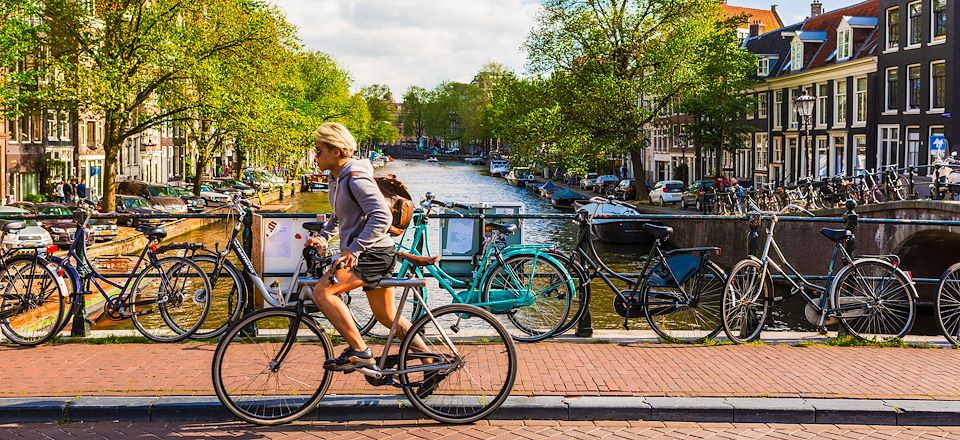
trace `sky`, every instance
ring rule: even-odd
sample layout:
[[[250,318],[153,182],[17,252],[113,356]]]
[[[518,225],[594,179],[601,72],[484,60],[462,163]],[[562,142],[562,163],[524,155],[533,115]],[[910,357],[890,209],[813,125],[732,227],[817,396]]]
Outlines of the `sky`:
[[[309,50],[317,50],[330,54],[352,74],[354,91],[364,86],[377,83],[388,84],[398,102],[409,85],[415,85],[430,89],[443,81],[469,82],[482,65],[492,61],[500,63],[517,72],[524,72],[526,58],[521,46],[534,25],[539,6],[538,0],[274,0],[286,13],[289,21],[298,26],[302,44]],[[729,4],[767,9],[773,4],[777,4],[785,25],[802,21],[810,12],[810,0],[730,0]],[[826,11],[858,2],[857,0],[822,0]]]

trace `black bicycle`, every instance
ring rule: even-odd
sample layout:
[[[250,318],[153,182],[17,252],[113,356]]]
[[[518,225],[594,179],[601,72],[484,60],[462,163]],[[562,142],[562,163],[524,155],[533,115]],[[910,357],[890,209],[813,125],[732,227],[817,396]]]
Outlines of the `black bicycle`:
[[[56,334],[64,313],[63,306],[67,290],[63,279],[56,273],[56,269],[46,257],[47,248],[0,250],[0,329],[5,337],[18,345],[31,346],[40,344],[48,340]],[[28,223],[24,221],[9,221],[3,225],[0,241],[6,233],[24,229]]]
[[[654,237],[654,243],[645,259],[641,272],[632,278],[619,273],[609,267],[599,255],[592,239],[592,215],[584,208],[577,211],[575,222],[580,226],[574,253],[563,256],[569,272],[580,279],[576,312],[557,333],[567,332],[582,318],[591,295],[591,281],[600,278],[614,294],[614,307],[617,313],[624,318],[623,328],[629,330],[629,319],[645,316],[650,326],[661,339],[671,342],[699,342],[716,336],[722,328],[721,305],[726,274],[719,266],[708,258],[708,254],[721,252],[719,247],[705,247],[678,249],[664,251],[662,247],[673,233],[673,228],[646,223],[641,228]],[[589,202],[598,203],[624,204],[623,202],[595,197]],[[621,290],[614,282],[626,283],[626,289]]]

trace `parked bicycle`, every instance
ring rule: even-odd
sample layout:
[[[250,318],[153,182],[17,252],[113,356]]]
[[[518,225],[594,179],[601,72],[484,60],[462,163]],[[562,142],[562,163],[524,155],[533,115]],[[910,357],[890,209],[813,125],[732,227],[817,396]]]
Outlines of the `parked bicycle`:
[[[425,270],[435,278],[441,288],[450,294],[455,304],[471,304],[503,317],[511,324],[511,335],[516,341],[533,342],[545,339],[559,333],[569,315],[572,302],[577,294],[574,279],[557,259],[545,249],[551,246],[535,245],[507,246],[506,237],[518,231],[516,225],[487,222],[486,227],[490,237],[485,240],[472,272],[473,276],[465,281],[448,274],[436,263],[419,267],[406,260],[399,265],[398,276],[402,278],[412,275],[422,276]],[[467,205],[439,201],[428,192],[422,206],[413,215],[413,227],[407,230],[401,238],[398,248],[415,256],[431,256],[427,225],[434,207],[470,209]],[[417,319],[422,310],[413,306],[411,320]],[[361,329],[372,328],[375,323],[372,316],[366,327],[361,320]]]
[[[960,346],[960,263],[955,263],[945,270],[940,279],[937,286],[937,293],[935,305],[938,323],[942,333],[951,344],[955,346]]]
[[[0,329],[5,337],[16,344],[24,346],[33,346],[45,342],[57,334],[64,311],[64,299],[68,293],[62,278],[56,272],[55,266],[47,259],[47,248],[30,248],[6,251],[0,248],[0,307]],[[24,221],[9,221],[4,224],[0,233],[0,243],[6,233],[24,229],[28,224]]]
[[[185,257],[158,257],[157,246],[168,234],[159,226],[143,225],[137,228],[148,240],[122,285],[99,273],[87,256],[87,238],[95,202],[83,200],[78,210],[74,211],[74,220],[77,226],[73,242],[64,257],[50,256],[58,272],[62,271],[70,293],[70,310],[59,323],[58,332],[63,330],[71,322],[70,318],[76,314],[76,308],[84,303],[86,295],[91,294],[95,288],[104,299],[103,316],[113,320],[131,319],[139,332],[149,339],[159,342],[176,342],[186,339],[199,329],[210,308],[210,281],[197,264]],[[118,294],[108,294],[108,289],[120,289]]]
[[[721,330],[720,308],[726,274],[719,266],[708,258],[708,254],[718,254],[722,251],[717,247],[704,247],[667,250],[662,249],[673,232],[672,228],[647,223],[641,227],[655,238],[639,274],[631,278],[616,272],[605,263],[596,249],[591,232],[593,215],[584,209],[577,211],[575,222],[580,226],[574,252],[566,258],[571,271],[581,279],[579,297],[587,299],[591,296],[590,285],[593,280],[601,279],[614,295],[614,307],[617,313],[624,318],[623,328],[629,330],[629,319],[645,316],[649,325],[659,337],[668,342],[699,342],[716,336]],[[568,322],[570,327],[580,320],[587,307],[581,305],[578,314]],[[594,197],[590,203],[624,204],[623,202]],[[626,289],[619,288],[614,282],[625,283]]]
[[[731,271],[724,288],[722,313],[724,330],[730,340],[737,343],[746,343],[759,338],[772,306],[799,293],[808,303],[807,318],[822,333],[826,333],[826,326],[838,322],[852,335],[861,339],[887,341],[903,337],[909,333],[915,318],[917,293],[911,280],[897,265],[900,261],[894,256],[865,256],[855,257],[848,252],[844,244],[854,236],[849,230],[822,228],[820,233],[835,244],[824,285],[815,284],[798,272],[784,257],[775,239],[775,229],[781,215],[790,212],[803,212],[813,217],[812,213],[792,203],[778,212],[753,210],[747,214],[757,222],[766,217],[770,222],[765,243],[759,257],[750,256],[736,264]],[[782,297],[775,297],[772,272],[777,272],[788,285],[790,292]],[[775,262],[769,253],[773,250],[780,263]]]
[[[426,284],[422,278],[381,280],[376,287],[394,287],[403,289],[396,315],[400,317],[409,298],[423,311],[400,342],[397,355],[390,355],[397,333],[398,319],[390,329],[376,368],[363,367],[358,369],[372,385],[400,387],[413,406],[429,417],[444,423],[470,423],[488,416],[501,406],[511,392],[517,373],[517,356],[513,341],[504,326],[490,313],[478,307],[466,304],[455,304],[429,309],[423,292]],[[322,360],[333,357],[333,347],[325,331],[308,313],[305,290],[299,288],[300,296],[291,306],[266,309],[250,314],[232,326],[220,341],[214,354],[212,370],[214,388],[220,401],[234,415],[245,421],[261,425],[275,425],[291,422],[314,410],[329,388],[333,372],[321,368]],[[297,283],[306,288],[320,280],[300,278]],[[423,262],[414,259],[408,260],[401,254],[404,263],[417,265]]]

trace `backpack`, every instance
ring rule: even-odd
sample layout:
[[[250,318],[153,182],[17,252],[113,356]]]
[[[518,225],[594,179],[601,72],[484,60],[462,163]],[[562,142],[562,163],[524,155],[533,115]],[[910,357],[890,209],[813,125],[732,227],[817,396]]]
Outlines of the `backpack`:
[[[398,180],[394,174],[390,174],[383,176],[376,176],[374,179],[387,203],[393,218],[390,226],[387,232],[392,236],[398,236],[402,235],[406,228],[410,225],[415,207],[408,189],[402,182]],[[359,203],[356,198],[348,180],[346,187],[351,198],[359,207]],[[362,172],[355,172],[350,175],[364,174]]]

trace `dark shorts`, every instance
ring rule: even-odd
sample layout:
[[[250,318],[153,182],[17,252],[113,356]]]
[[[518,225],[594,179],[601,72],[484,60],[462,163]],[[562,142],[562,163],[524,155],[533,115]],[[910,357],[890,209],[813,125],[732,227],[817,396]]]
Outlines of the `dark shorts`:
[[[386,247],[384,248],[370,249],[360,253],[357,264],[352,270],[365,284],[362,290],[366,291],[374,289],[381,279],[392,277],[396,258],[396,251],[394,247]]]

